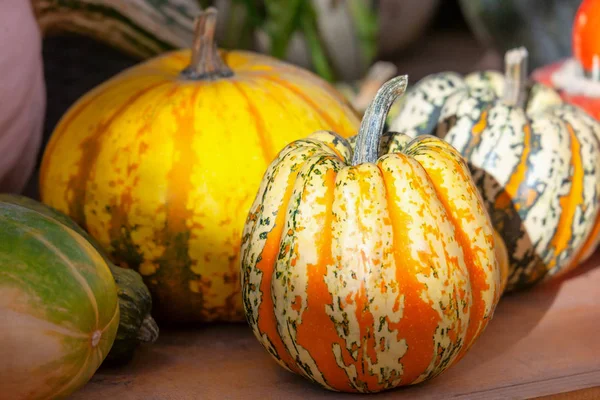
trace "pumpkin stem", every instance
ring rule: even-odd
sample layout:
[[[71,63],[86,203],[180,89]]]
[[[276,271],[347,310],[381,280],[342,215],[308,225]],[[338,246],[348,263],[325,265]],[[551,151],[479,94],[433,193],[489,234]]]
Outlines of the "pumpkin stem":
[[[187,79],[200,80],[213,80],[230,77],[234,75],[233,71],[227,66],[220,56],[214,38],[217,21],[217,11],[215,7],[210,7],[198,15],[195,21],[195,31],[190,64],[182,71],[182,75]]]
[[[520,47],[507,51],[505,54],[505,86],[503,96],[503,100],[506,104],[517,107],[524,107],[526,97],[527,65],[528,53],[525,47]]]
[[[375,163],[379,155],[379,146],[388,112],[397,98],[403,95],[407,87],[408,79],[408,75],[404,75],[395,77],[383,84],[376,94],[366,111],[363,117],[357,138],[355,149],[352,161],[352,165],[357,165],[363,163]]]
[[[149,313],[143,320],[137,335],[138,340],[143,343],[154,343],[157,339],[159,335],[159,329],[157,323]]]

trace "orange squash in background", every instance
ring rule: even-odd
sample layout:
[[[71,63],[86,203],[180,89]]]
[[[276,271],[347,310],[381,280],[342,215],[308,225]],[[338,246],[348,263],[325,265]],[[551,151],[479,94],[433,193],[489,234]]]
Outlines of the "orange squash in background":
[[[333,88],[312,73],[270,57],[247,52],[218,50],[213,39],[217,11],[208,8],[198,20],[195,49],[169,52],[124,71],[87,94],[71,107],[58,124],[45,151],[40,178],[40,191],[43,202],[69,215],[101,243],[117,264],[139,270],[153,295],[155,313],[159,319],[173,321],[243,320],[238,264],[241,234],[246,216],[266,167],[286,144],[316,130],[331,129],[347,136],[357,129],[359,122],[355,112]]]

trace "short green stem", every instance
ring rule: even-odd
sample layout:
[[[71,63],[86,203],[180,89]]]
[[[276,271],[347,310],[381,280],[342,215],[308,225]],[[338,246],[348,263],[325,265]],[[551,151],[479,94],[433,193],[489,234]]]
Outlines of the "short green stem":
[[[157,339],[159,335],[159,328],[156,322],[149,313],[144,319],[138,333],[137,337],[140,342],[145,343],[154,343]]]
[[[402,75],[391,79],[384,83],[367,109],[363,117],[359,131],[352,161],[352,165],[356,165],[364,163],[375,163],[379,156],[379,146],[388,113],[393,104],[406,90],[408,82],[408,75]]]

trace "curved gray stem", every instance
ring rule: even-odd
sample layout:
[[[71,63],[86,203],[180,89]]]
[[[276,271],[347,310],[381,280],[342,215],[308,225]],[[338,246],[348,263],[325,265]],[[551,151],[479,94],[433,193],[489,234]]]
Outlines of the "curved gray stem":
[[[363,117],[359,131],[352,161],[352,165],[357,165],[363,163],[374,163],[378,160],[379,145],[386,119],[388,113],[395,100],[404,94],[408,83],[408,75],[402,75],[391,79],[384,83],[367,109]]]

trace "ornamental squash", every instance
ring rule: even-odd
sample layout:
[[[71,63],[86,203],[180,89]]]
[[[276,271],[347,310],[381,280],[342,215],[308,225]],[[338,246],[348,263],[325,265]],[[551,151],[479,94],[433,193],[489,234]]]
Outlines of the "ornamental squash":
[[[598,216],[600,189],[600,124],[583,111],[563,102],[557,93],[546,85],[536,84],[526,87],[526,69],[527,53],[524,47],[507,52],[505,76],[495,71],[476,72],[463,77],[453,73],[440,73],[424,78],[407,93],[391,129],[403,132],[412,137],[423,134],[435,134],[454,146],[468,162],[496,229],[503,238],[509,254],[510,273],[507,291],[524,288],[560,275],[578,265],[590,255],[598,243],[600,226]]]
[[[216,11],[209,8],[198,20],[198,36],[192,53],[186,50],[168,53],[127,70],[91,91],[70,108],[58,124],[45,151],[40,174],[41,201],[68,215],[100,243],[116,264],[133,268],[141,273],[153,296],[153,315],[166,321],[180,322],[222,320],[243,321],[238,262],[241,235],[246,214],[264,171],[279,150],[308,131],[333,128],[348,136],[358,125],[358,118],[339,93],[313,74],[269,57],[241,51],[218,52],[213,41]]]
[[[0,302],[0,394],[0,398],[13,400],[28,399],[61,399],[83,386],[91,377],[100,365],[113,344],[119,323],[119,310],[116,286],[106,263],[99,253],[81,236],[63,224],[34,210],[15,204],[0,202]]]
[[[154,343],[158,337],[158,327],[151,315],[152,301],[149,290],[143,282],[141,276],[135,271],[118,267],[112,263],[96,240],[88,235],[85,231],[64,214],[44,204],[24,196],[9,194],[0,194],[0,204],[14,204],[35,211],[64,225],[79,234],[93,246],[105,260],[112,274],[116,284],[120,311],[119,326],[114,343],[105,359],[105,363],[120,364],[130,361],[136,349],[140,343]]]
[[[321,131],[286,146],[267,169],[248,216],[243,235],[241,266],[245,313],[256,337],[281,366],[331,390],[353,392],[375,392],[424,381],[441,373],[459,360],[479,337],[492,317],[503,288],[501,241],[494,233],[490,219],[465,163],[456,150],[439,138],[422,136],[413,140],[401,133],[389,133],[380,141],[386,115],[393,101],[405,91],[407,76],[398,76],[383,85],[363,118],[354,153],[349,142],[333,132]]]

